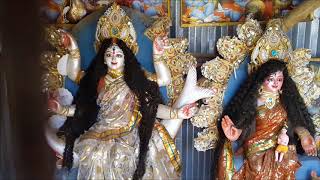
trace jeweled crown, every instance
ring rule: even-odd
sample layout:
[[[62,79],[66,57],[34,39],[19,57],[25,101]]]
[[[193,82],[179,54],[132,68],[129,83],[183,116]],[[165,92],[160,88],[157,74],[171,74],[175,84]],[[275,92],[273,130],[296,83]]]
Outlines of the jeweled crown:
[[[115,3],[111,6],[111,7],[107,9],[103,16],[101,16],[98,22],[96,30],[96,36],[95,47],[97,51],[100,48],[101,44],[105,39],[110,38],[116,38],[120,39],[125,42],[128,47],[136,54],[138,51],[138,45],[136,41],[136,33],[132,23],[131,22],[130,18],[126,15],[126,13],[120,6]]]

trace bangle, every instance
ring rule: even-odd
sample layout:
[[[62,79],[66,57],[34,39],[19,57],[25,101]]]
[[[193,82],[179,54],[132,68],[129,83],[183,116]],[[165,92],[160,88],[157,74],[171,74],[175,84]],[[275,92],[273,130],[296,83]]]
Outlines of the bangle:
[[[300,139],[302,139],[307,136],[310,136],[310,134],[308,130],[304,129],[300,130],[297,132],[297,133]]]
[[[170,119],[178,119],[178,110],[176,109],[170,109]]]
[[[68,107],[63,107],[61,114],[60,112],[59,114],[64,116],[68,116],[69,112],[69,107],[67,106]]]
[[[158,63],[163,62],[163,58],[162,55],[156,54],[154,54],[154,58],[153,61],[154,63]]]

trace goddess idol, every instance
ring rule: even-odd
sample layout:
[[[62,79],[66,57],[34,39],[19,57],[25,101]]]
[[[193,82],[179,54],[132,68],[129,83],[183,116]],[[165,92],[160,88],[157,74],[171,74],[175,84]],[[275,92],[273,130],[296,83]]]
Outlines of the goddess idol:
[[[278,60],[269,60],[253,71],[249,78],[224,110],[222,116],[222,120],[218,127],[220,138],[215,151],[215,155],[216,177],[226,179],[295,179],[295,173],[301,165],[297,156],[297,151],[303,151],[310,156],[316,156],[317,153],[314,139],[315,127],[295,83],[290,76],[285,62]],[[231,145],[233,141],[237,141],[240,148],[235,154],[244,154],[244,163],[238,172],[233,167],[233,155]]]
[[[148,77],[134,56],[138,49],[135,30],[124,10],[114,3],[99,20],[96,32],[96,44],[97,54],[80,82],[80,86],[74,101],[76,107],[62,107],[58,102],[53,100],[53,110],[59,114],[67,113],[68,118],[57,134],[65,137],[65,146],[63,154],[63,166],[70,168],[78,166],[78,179],[174,179],[179,178],[179,172],[181,167],[179,154],[174,143],[174,139],[183,119],[188,119],[196,113],[198,107],[193,103],[199,99],[213,96],[214,91],[200,88],[196,86],[196,73],[195,68],[190,68],[185,85],[180,96],[172,107],[164,106],[158,87],[170,84],[170,72],[161,60],[161,56],[166,46],[167,39],[158,37],[154,42],[154,63],[157,77]],[[61,146],[58,142],[51,141],[49,136],[49,143],[58,153],[62,153]],[[189,96],[192,91],[193,96]],[[161,121],[158,119],[166,119]]]

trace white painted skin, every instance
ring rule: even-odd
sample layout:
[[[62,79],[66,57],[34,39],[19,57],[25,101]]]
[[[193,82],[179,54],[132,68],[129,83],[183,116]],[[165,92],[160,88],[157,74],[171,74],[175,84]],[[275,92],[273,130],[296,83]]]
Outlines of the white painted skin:
[[[107,49],[105,52],[104,57],[104,62],[110,69],[115,70],[122,72],[124,69],[124,64],[125,59],[124,58],[124,54],[120,47],[118,45],[114,44],[108,48]]]

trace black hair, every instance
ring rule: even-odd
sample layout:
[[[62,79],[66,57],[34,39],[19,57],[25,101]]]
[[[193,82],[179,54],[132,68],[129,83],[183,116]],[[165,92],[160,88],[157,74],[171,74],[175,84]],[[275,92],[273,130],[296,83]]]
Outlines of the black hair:
[[[96,56],[93,60],[87,71],[85,76],[81,79],[78,92],[75,98],[76,109],[74,117],[69,118],[60,130],[65,135],[66,141],[65,152],[64,150],[63,166],[64,166],[70,169],[73,163],[73,148],[75,140],[96,122],[99,107],[96,102],[97,98],[97,88],[99,80],[105,76],[109,68],[104,63],[104,54],[107,48],[111,46],[112,39],[106,39],[102,44]],[[139,111],[141,112],[142,118],[138,128],[138,132],[140,140],[138,162],[136,170],[133,176],[133,179],[141,179],[145,172],[145,163],[148,150],[148,146],[152,133],[155,121],[158,106],[162,101],[160,94],[159,87],[156,82],[150,81],[146,78],[145,74],[135,56],[133,53],[122,40],[118,39],[116,43],[123,51],[125,60],[124,75],[124,80],[132,92],[137,96],[140,103]]]
[[[278,60],[269,60],[252,73],[240,89],[232,99],[231,101],[224,109],[221,117],[228,115],[232,120],[237,128],[242,129],[242,133],[238,140],[240,146],[255,130],[256,123],[255,121],[257,105],[257,100],[259,96],[259,90],[266,78],[270,75],[279,71],[283,72],[284,79],[282,87],[282,92],[280,95],[280,102],[287,112],[288,122],[288,131],[287,133],[290,138],[289,144],[297,144],[297,139],[294,135],[294,128],[300,126],[305,127],[313,136],[315,132],[315,128],[302,97],[299,93],[294,81],[293,81],[288,72],[285,62]],[[219,138],[216,148],[214,151],[214,157],[213,163],[215,175],[217,173],[219,157],[223,147],[226,138],[222,129],[220,120],[218,124]]]

